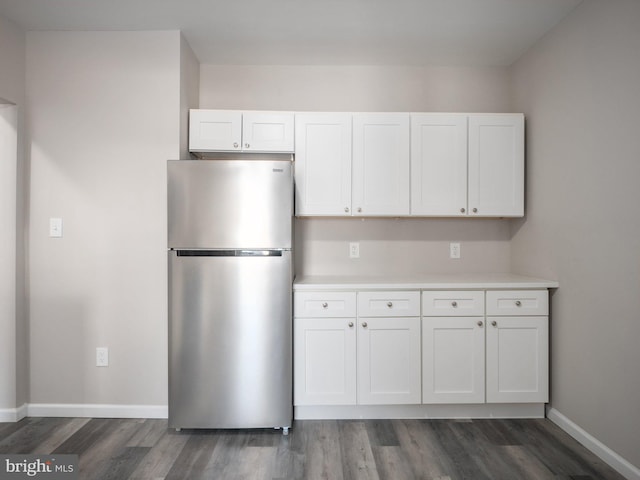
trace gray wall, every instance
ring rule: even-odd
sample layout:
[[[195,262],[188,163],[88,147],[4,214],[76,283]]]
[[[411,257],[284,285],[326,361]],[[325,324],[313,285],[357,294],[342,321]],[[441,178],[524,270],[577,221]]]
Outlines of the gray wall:
[[[27,85],[31,164],[30,249],[31,403],[154,405],[167,405],[166,167],[166,160],[180,155],[180,32],[163,32],[28,32],[27,37]],[[48,218],[63,217],[63,238],[48,238]],[[110,367],[95,368],[95,347],[110,347]]]
[[[17,132],[17,158],[1,158],[0,193],[0,224],[2,228],[0,232],[0,311],[0,403],[0,411],[4,409],[12,410],[24,404],[28,396],[28,361],[24,229],[24,223],[26,215],[25,192],[27,186],[24,150],[24,127],[25,37],[24,32],[0,16],[0,104],[12,104],[17,107],[0,106],[7,112],[8,107],[15,111],[8,116],[14,116],[17,109],[17,125],[13,125]]]
[[[640,347],[640,215],[637,211],[640,199],[640,4],[637,0],[586,1],[524,56],[513,68],[514,109],[524,112],[527,118],[527,218],[512,225],[512,265],[514,271],[557,279],[561,286],[552,299],[551,392],[552,407],[632,463],[640,467]]]
[[[235,66],[201,65],[200,108],[211,108],[316,111],[408,111],[509,112],[509,70],[504,68],[365,66]],[[427,272],[504,272],[509,270],[510,252],[509,239],[509,220],[472,219],[327,219],[308,218],[296,220],[296,269],[298,274],[406,274]],[[462,259],[449,260],[448,243],[452,241],[461,241]],[[349,241],[361,241],[360,258],[356,260],[348,257]]]

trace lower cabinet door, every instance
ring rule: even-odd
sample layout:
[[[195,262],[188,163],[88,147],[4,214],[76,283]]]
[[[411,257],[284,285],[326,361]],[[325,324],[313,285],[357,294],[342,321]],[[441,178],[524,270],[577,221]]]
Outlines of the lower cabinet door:
[[[416,317],[398,317],[394,318],[358,318],[358,404],[417,404],[421,402],[420,353],[420,319]]]
[[[294,323],[294,405],[352,405],[356,403],[356,337],[355,318],[295,318]]]
[[[422,357],[423,403],[433,404],[450,403],[484,403],[485,399],[485,356],[484,317],[424,317],[422,329],[423,341]]]
[[[548,316],[533,317],[487,317],[486,347],[487,351],[486,360],[487,390],[486,395],[488,403],[529,403],[548,402]]]

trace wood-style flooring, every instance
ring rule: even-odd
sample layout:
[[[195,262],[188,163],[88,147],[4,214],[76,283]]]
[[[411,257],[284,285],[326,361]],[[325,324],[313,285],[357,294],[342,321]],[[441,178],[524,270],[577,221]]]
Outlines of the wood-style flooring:
[[[180,432],[167,428],[167,420],[139,419],[28,418],[16,423],[0,423],[0,453],[79,454],[79,479],[220,479],[311,479],[344,480],[358,479],[519,480],[528,479],[619,480],[623,478],[548,420],[406,420],[296,421],[287,437],[277,430],[184,430]]]

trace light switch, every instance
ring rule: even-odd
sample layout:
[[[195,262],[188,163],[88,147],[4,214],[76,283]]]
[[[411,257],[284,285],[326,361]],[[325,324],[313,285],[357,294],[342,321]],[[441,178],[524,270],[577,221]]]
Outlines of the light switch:
[[[53,238],[59,238],[63,236],[62,231],[62,218],[50,218],[49,221],[49,236]]]

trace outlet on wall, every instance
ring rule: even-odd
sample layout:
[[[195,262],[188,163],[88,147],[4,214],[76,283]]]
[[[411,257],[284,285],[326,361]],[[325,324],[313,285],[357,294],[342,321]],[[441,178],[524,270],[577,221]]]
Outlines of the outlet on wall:
[[[450,258],[455,259],[459,259],[461,256],[461,248],[460,243],[456,242],[454,243],[450,243]]]
[[[96,350],[96,366],[99,367],[104,367],[108,366],[109,362],[109,355],[108,348],[106,347],[97,347]]]
[[[359,250],[359,243],[357,242],[350,242],[349,247],[349,254],[350,258],[358,258],[360,257]]]

